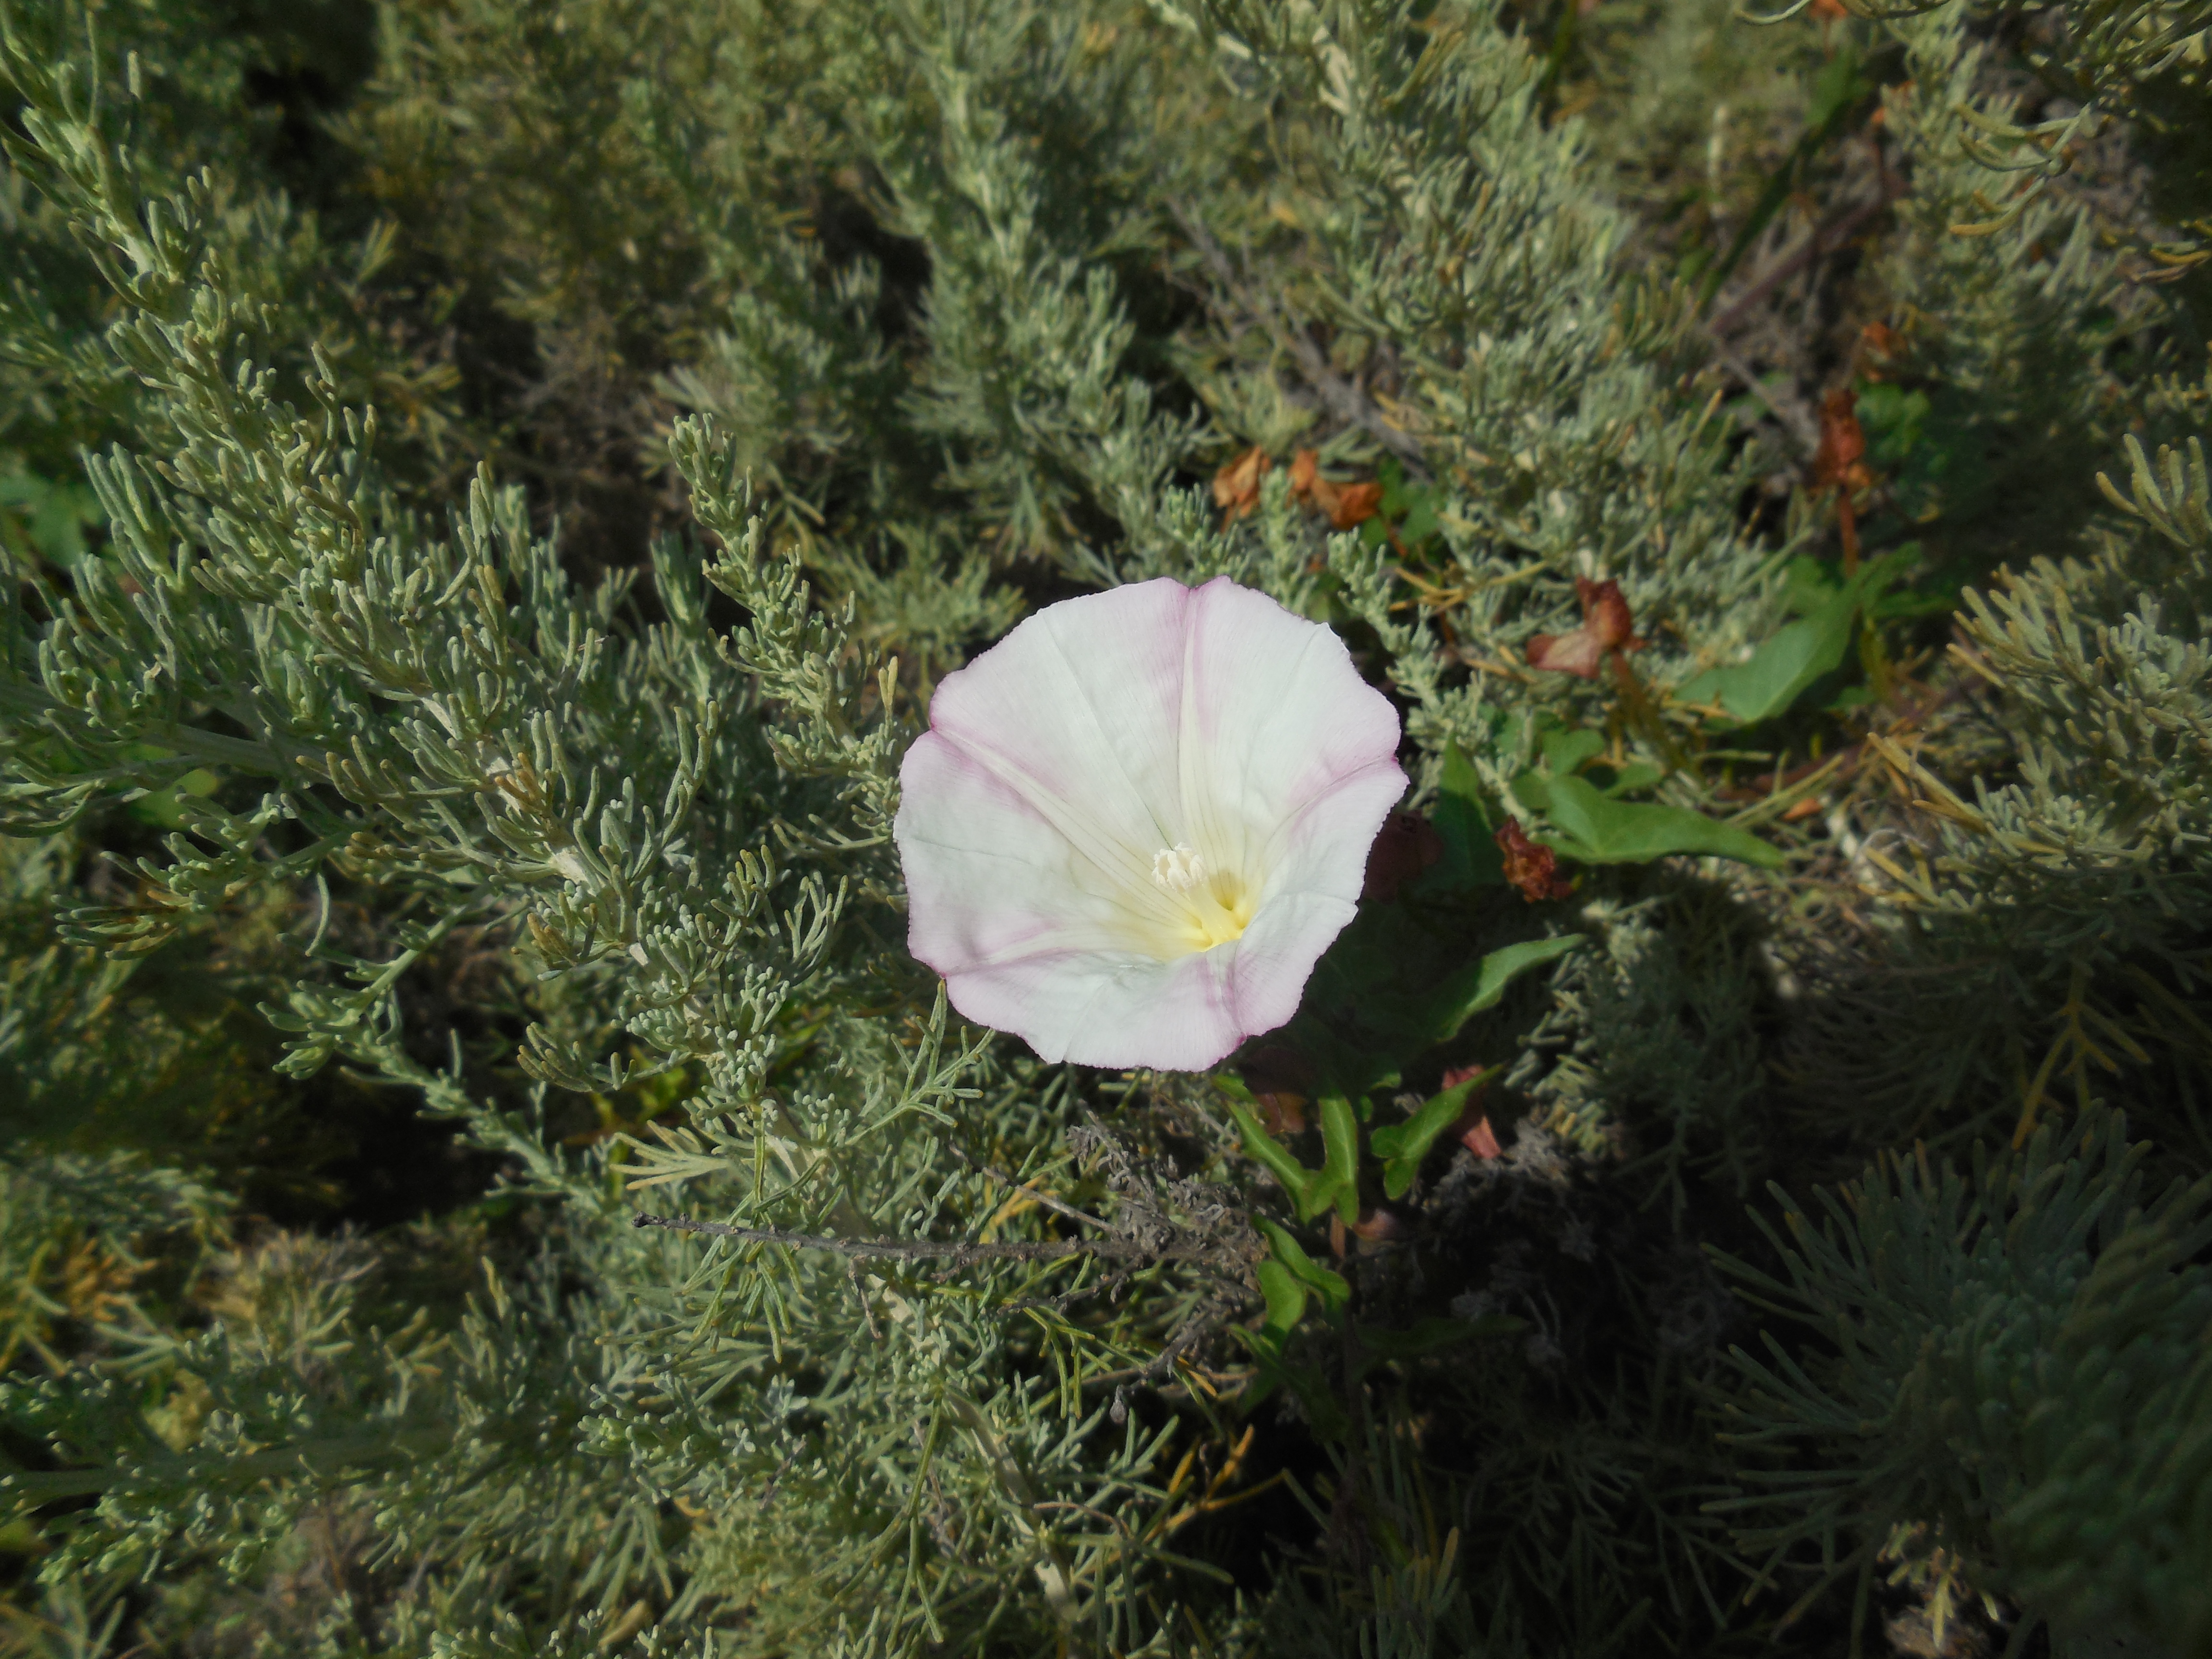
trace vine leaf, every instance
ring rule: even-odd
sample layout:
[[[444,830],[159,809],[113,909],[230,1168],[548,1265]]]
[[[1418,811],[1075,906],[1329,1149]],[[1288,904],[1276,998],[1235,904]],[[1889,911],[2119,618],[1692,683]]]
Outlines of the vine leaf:
[[[1488,953],[1444,979],[1419,1003],[1407,1024],[1432,1043],[1453,1038],[1470,1018],[1495,1006],[1515,979],[1533,969],[1556,959],[1584,942],[1582,935],[1571,933],[1514,944]]]
[[[1716,855],[1770,868],[1783,863],[1781,851],[1743,829],[1684,808],[1612,799],[1593,784],[1578,776],[1549,777],[1532,770],[1515,779],[1512,787],[1516,800],[1545,820],[1542,840],[1560,854],[1584,863],[1639,863],[1676,854]]]
[[[1677,689],[1674,696],[1681,702],[1720,704],[1737,723],[1748,726],[1786,711],[1811,685],[1841,665],[1862,607],[1871,607],[1914,553],[1872,561],[1850,580],[1836,587],[1828,586],[1814,561],[1801,561],[1793,580],[1799,617],[1761,644],[1747,663],[1702,672]]]
[[[1405,1123],[1376,1131],[1370,1140],[1373,1151],[1384,1160],[1383,1182],[1386,1196],[1395,1200],[1409,1191],[1421,1163],[1437,1139],[1460,1121],[1473,1094],[1495,1075],[1496,1066],[1472,1074],[1427,1100]],[[1545,940],[1534,943],[1552,945],[1559,941]]]

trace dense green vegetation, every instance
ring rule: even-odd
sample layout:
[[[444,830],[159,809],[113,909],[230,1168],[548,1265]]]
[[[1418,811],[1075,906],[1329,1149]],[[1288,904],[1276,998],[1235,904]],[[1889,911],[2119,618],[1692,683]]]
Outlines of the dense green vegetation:
[[[2212,1652],[2212,3],[1814,4],[1762,22],[1718,0],[0,0],[0,1650],[33,1655],[1586,1655]],[[904,945],[897,768],[942,678],[1044,605],[1123,581],[1228,575],[1337,630],[1403,716],[1409,810],[1294,1021],[1205,1075],[1055,1067],[957,1018]]]

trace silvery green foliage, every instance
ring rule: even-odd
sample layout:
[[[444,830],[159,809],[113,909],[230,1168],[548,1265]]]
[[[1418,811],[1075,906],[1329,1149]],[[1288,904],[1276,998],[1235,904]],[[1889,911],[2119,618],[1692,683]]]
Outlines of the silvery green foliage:
[[[343,1341],[366,1370],[319,1389],[295,1353],[244,1352],[221,1330],[157,1358],[208,1392],[204,1429],[179,1452],[114,1462],[92,1481],[102,1509],[54,1572],[138,1571],[172,1551],[240,1550],[280,1535],[289,1504],[399,1464],[379,1489],[384,1547],[449,1564],[428,1585],[440,1630],[499,1626],[515,1571],[534,1562],[564,1590],[542,1613],[579,1639],[665,1571],[660,1548],[664,1492],[690,1486],[714,1514],[744,1512],[780,1476],[801,1497],[769,1524],[767,1557],[738,1526],[703,1544],[688,1601],[778,1601],[796,1559],[820,1573],[818,1596],[787,1612],[807,1630],[850,1621],[863,1648],[902,1648],[952,1618],[1121,1626],[1138,1609],[1123,1583],[1146,1557],[1123,1522],[1067,1528],[1055,1519],[1160,1502],[1147,1476],[1163,1443],[1133,1422],[1094,1455],[1106,1402],[1082,1401],[1079,1372],[1152,1355],[1040,1314],[1000,1312],[1039,1275],[1018,1261],[950,1287],[769,1256],[762,1273],[631,1228],[605,1159],[568,1159],[530,1119],[484,1103],[404,1051],[392,987],[408,967],[464,922],[520,923],[541,974],[590,979],[660,1068],[697,1063],[703,1139],[656,1149],[648,1173],[753,1224],[896,1233],[943,1224],[944,1208],[1003,1194],[907,1123],[915,1113],[943,1127],[975,1052],[936,1060],[944,1016],[909,1036],[866,1012],[871,997],[913,995],[914,970],[835,941],[851,904],[886,905],[892,770],[902,730],[893,681],[847,647],[852,617],[817,608],[793,567],[762,548],[726,445],[700,423],[674,439],[719,558],[664,540],[653,554],[665,623],[617,633],[628,575],[578,595],[513,492],[481,479],[443,534],[398,506],[375,468],[375,416],[345,407],[319,364],[304,414],[248,354],[281,319],[228,291],[203,228],[212,185],[140,207],[125,196],[80,68],[11,60],[52,177],[111,254],[125,318],[110,340],[180,436],[155,459],[114,450],[93,464],[117,547],[74,596],[40,590],[57,620],[32,653],[19,611],[10,639],[12,827],[58,827],[103,793],[155,787],[197,764],[258,781],[257,806],[190,810],[167,864],[141,863],[158,906],[77,914],[77,937],[138,950],[254,885],[336,873],[428,904],[392,959],[353,966],[354,991],[302,984],[272,1017],[296,1033],[287,1068],[307,1073],[334,1054],[423,1092],[427,1107],[515,1161],[520,1189],[562,1201],[581,1239],[520,1304],[495,1283],[442,1363],[374,1334]],[[128,1445],[139,1389],[121,1377],[32,1386],[15,1414],[55,1446]],[[656,1392],[641,1385],[638,1302],[620,1291],[580,1301],[554,1288],[563,1270],[599,1285],[677,1285]],[[617,1090],[636,1078],[539,1028],[522,1062],[542,1079]],[[1002,1352],[1039,1323],[1065,1369],[1041,1411]],[[840,1366],[798,1397],[777,1359],[794,1340]],[[1020,1114],[989,1109],[1040,1148],[1059,1120],[1019,1083]],[[949,1486],[967,1539],[917,1554]],[[709,581],[743,606],[747,623],[718,639],[704,621]],[[767,1075],[818,1046],[824,1055],[770,1098]],[[902,1561],[905,1592],[887,1604],[866,1593]],[[766,1389],[763,1410],[732,1409],[726,1395]]]
[[[102,217],[187,190],[190,174],[207,170],[193,232],[222,269],[227,294],[240,309],[282,306],[284,322],[256,340],[256,359],[294,388],[318,359],[356,402],[374,386],[388,406],[387,454],[408,483],[447,483],[456,437],[468,422],[453,403],[451,365],[421,362],[393,328],[378,286],[394,253],[389,224],[335,231],[291,194],[255,176],[271,140],[274,111],[247,107],[257,55],[250,44],[224,29],[219,9],[160,0],[131,0],[94,15],[68,8],[26,9],[9,19],[17,47],[45,69],[78,56],[104,60],[107,122],[129,105],[128,143],[103,155],[100,144],[50,156],[22,152],[0,177],[0,230],[9,249],[9,280],[0,286],[0,332],[10,368],[0,404],[0,439],[46,468],[69,466],[76,445],[100,445],[125,434],[161,447],[175,440],[159,398],[148,398],[106,336],[114,319],[105,301],[112,280],[158,280],[141,258],[157,226],[141,225],[133,248],[87,234]],[[310,33],[329,23],[322,8],[310,3],[293,15]]]
[[[609,638],[629,579],[579,596],[523,518],[520,496],[480,478],[443,537],[398,506],[374,468],[375,414],[345,408],[321,366],[307,378],[312,413],[281,398],[275,373],[248,354],[277,321],[266,301],[235,295],[201,231],[216,198],[206,182],[140,210],[127,197],[81,73],[15,61],[52,179],[110,251],[111,274],[132,313],[109,337],[118,356],[162,405],[179,446],[153,464],[117,449],[91,465],[117,546],[71,599],[45,592],[58,621],[32,655],[19,619],[10,633],[10,827],[51,830],[115,787],[156,788],[205,763],[263,781],[260,802],[240,812],[198,809],[170,845],[173,865],[143,866],[175,910],[203,909],[258,884],[313,876],[330,860],[351,878],[423,895],[435,919],[408,929],[400,958],[356,969],[356,992],[295,994],[295,1066],[313,1070],[380,1009],[404,965],[463,921],[528,914],[532,946],[549,974],[629,957],[636,1021],[672,1063],[712,1050],[715,1102],[732,1107],[756,1094],[789,995],[815,973],[857,872],[842,866],[882,842],[891,742],[853,735],[860,685],[835,669],[841,638],[796,583],[759,570],[758,550],[739,526],[714,580],[753,605],[755,623],[718,653],[707,634],[702,556],[668,543],[655,550],[666,623],[618,643]],[[751,709],[762,670],[774,695],[823,729],[795,741],[784,770]],[[144,909],[77,919],[82,938],[147,948],[167,936],[167,922]],[[554,1048],[531,1056],[543,1075],[619,1087],[623,1076]],[[152,765],[129,757],[151,742],[172,757]],[[776,824],[812,835],[780,844]]]
[[[1487,675],[1455,685],[1462,663],[1513,677],[1526,639],[1578,623],[1571,578],[1613,576],[1659,645],[1638,665],[1662,684],[1733,655],[1761,624],[1770,566],[1739,538],[1733,507],[1747,460],[1729,455],[1686,346],[1681,296],[1630,272],[1623,252],[1628,219],[1578,185],[1587,156],[1574,122],[1546,124],[1536,102],[1539,63],[1495,46],[1482,11],[1410,29],[1401,7],[1163,7],[1239,89],[1269,110],[1270,142],[1297,158],[1265,193],[1224,191],[1188,207],[1226,326],[1199,343],[1193,379],[1224,410],[1267,407],[1265,386],[1287,358],[1316,383],[1309,397],[1346,427],[1336,447],[1346,456],[1395,456],[1437,481],[1449,561],[1437,595],[1409,615],[1385,599],[1380,553],[1336,550],[1345,605],[1385,641],[1394,683],[1413,704],[1408,729],[1433,754],[1450,738],[1487,758],[1494,743],[1480,713]],[[1580,683],[1539,676],[1513,700],[1571,700]],[[1341,362],[1331,367],[1304,331],[1319,324],[1334,334]]]
[[[2020,136],[2024,78],[2002,71],[1967,6],[1883,18],[1912,75],[1883,94],[1883,131],[1901,183],[1895,228],[1869,260],[1869,293],[1898,341],[1860,399],[1874,450],[1917,419],[1947,432],[1945,465],[1887,478],[1929,548],[1970,578],[1961,597],[1960,682],[1926,723],[1957,758],[1931,771],[1910,732],[1882,757],[1902,795],[1929,805],[1873,817],[1849,851],[1863,880],[1887,895],[1873,915],[1887,962],[1908,968],[1909,996],[1893,996],[1846,970],[1814,969],[1823,985],[1797,1064],[1827,1079],[1831,1099],[1878,1112],[1894,1133],[2000,1133],[2044,1098],[2090,1099],[2089,1079],[2150,1064],[2160,1040],[2091,1026],[2148,1009],[2188,981],[2172,964],[2200,885],[2171,811],[2157,832],[2121,799],[2152,781],[2049,701],[2059,684],[2080,687],[2116,665],[2106,715],[2136,741],[2172,742],[2171,699],[2190,696],[2160,641],[2124,619],[2142,595],[2188,587],[2187,564],[2146,521],[2118,519],[2097,482],[2139,432],[2184,448],[2203,419],[2186,290],[2144,280],[2144,264],[2113,243],[2112,201],[2140,200],[2140,178],[2039,180],[2064,122]],[[2163,1081],[2137,1107],[2140,1120],[2209,1146]],[[2065,11],[2074,33],[2036,37],[2087,52],[2108,8]],[[2196,625],[2192,611],[2167,638],[2185,642]],[[2160,1013],[2143,1030],[2174,1030]]]
[[[1923,1014],[1949,1036],[1944,1049],[1916,1059],[1899,1101],[1940,1099],[1979,1090],[1976,1079],[2012,1072],[2024,1090],[2021,1121],[2031,1124],[2044,1101],[2085,1104],[2116,1077],[2142,1079],[2136,1113],[2166,1146],[2200,1161],[2212,1147],[2194,1079],[2208,1052],[2203,1028],[2186,1010],[2195,981],[2190,946],[2208,911],[2203,864],[2208,719],[2202,622],[2211,546],[2201,439],[2152,457],[2130,436],[2127,489],[2099,475],[2114,509],[2076,555],[2043,557],[1966,598],[1960,625],[2015,769],[1956,791],[1897,750],[1891,760],[1934,805],[1917,839],[1895,842],[1887,865],[1907,945],[1929,977]]]
[[[1694,1180],[1747,1197],[1771,1158],[1771,1129],[1760,1108],[1768,1086],[1759,1060],[1760,1025],[1771,1017],[1771,998],[1747,910],[1717,886],[1686,879],[1668,893],[1626,905],[1592,906],[1600,950],[1577,952],[1554,977],[1553,1006],[1528,1036],[1513,1080],[1523,1079],[1551,1127],[1583,1154],[1620,1160],[1624,1176],[1680,1218]]]
[[[2046,1125],[2020,1153],[1977,1154],[1971,1178],[1918,1155],[1887,1160],[1837,1194],[1821,1191],[1819,1224],[1786,1200],[1782,1279],[1733,1264],[1763,1305],[1819,1333],[1832,1358],[1790,1353],[1769,1333],[1762,1355],[1735,1351],[1741,1385],[1730,1413],[1735,1443],[1774,1455],[1748,1495],[1718,1506],[1736,1516],[1746,1547],[1773,1549],[1769,1571],[1799,1542],[1816,1540],[1829,1577],[1858,1571],[1861,1614],[1878,1553],[1900,1528],[1923,1528],[1913,1548],[1949,1552],[1977,1587],[2014,1594],[2068,1632],[2118,1627],[2175,1654],[2200,1651],[2212,1621],[2200,1568],[2212,1531],[2203,1498],[2212,1454],[2203,1430],[2212,1372],[2202,1340],[2212,1287],[2201,1256],[2212,1238],[2204,1181],[2145,1192],[2146,1143],[2130,1147],[2119,1114],[2093,1111],[2061,1132]]]
[[[0,310],[9,362],[70,400],[112,539],[64,580],[11,553],[0,623],[0,812],[13,832],[52,836],[171,799],[181,826],[130,866],[135,893],[50,877],[70,938],[146,963],[253,905],[290,918],[272,1014],[295,1076],[355,1074],[406,1091],[499,1170],[480,1206],[367,1243],[254,1229],[178,1165],[26,1157],[9,1170],[18,1328],[79,1348],[2,1380],[9,1422],[47,1449],[0,1488],[52,1500],[46,1650],[96,1652],[126,1592],[146,1629],[218,1632],[231,1651],[456,1655],[994,1652],[1509,1653],[1674,1641],[1753,1616],[1699,1504],[1775,1471],[1715,1450],[1689,1382],[1723,1325],[1686,1235],[1774,1156],[1754,887],[1668,870],[1598,891],[1555,985],[1529,981],[1526,1024],[1485,1028],[1534,1113],[1509,1158],[1455,1161],[1434,1255],[1350,1247],[1364,1313],[1470,1272],[1441,1297],[1510,1309],[1531,1328],[1509,1343],[1389,1364],[1443,1404],[1425,1423],[1368,1408],[1386,1392],[1346,1383],[1334,1495],[1261,1484],[1314,1424],[1241,1417],[1231,1328],[1259,1315],[1249,1224],[1280,1199],[1236,1152],[1209,1084],[1069,1078],[957,1027],[900,946],[896,767],[933,684],[1040,600],[1074,586],[1228,573],[1340,628],[1407,708],[1433,791],[1449,743],[1492,790],[1532,759],[1532,711],[1599,725],[1612,692],[1524,667],[1528,639],[1577,622],[1575,575],[1618,577],[1651,645],[1635,659],[1657,712],[1613,726],[1655,754],[1696,733],[1664,692],[1782,621],[1778,555],[1743,525],[1754,455],[1733,443],[1685,296],[1646,270],[1590,149],[1498,8],[927,1],[392,9],[369,94],[336,123],[398,228],[339,233],[255,177],[256,162],[179,115],[180,82],[9,3],[5,67],[21,103],[9,232],[100,277],[112,307],[40,311],[60,278]],[[2183,584],[2203,554],[2201,467],[2132,488],[2147,523],[2106,575],[2037,568],[1976,615],[2050,756],[1950,851],[1960,882],[2010,895],[2058,825],[2138,921],[2184,891],[2189,623],[2130,620],[2129,583]],[[1889,290],[1928,318],[1940,371],[2045,448],[2097,415],[2111,262],[2037,207],[1972,245],[1942,239],[1987,169],[1961,159],[1967,115],[1990,113],[1964,34],[1904,25],[1923,93],[1892,104],[1920,190]],[[2129,1577],[2091,1536],[2116,1489],[2181,1503],[2157,1482],[2203,1410],[2172,1334],[2196,1315],[2195,1234],[2125,1230],[2087,1272],[2142,1326],[2079,1432],[2047,1413],[1986,1536],[1944,1534],[1990,1583],[2071,1620],[2156,1620],[2156,1563]],[[587,493],[574,452],[532,449],[528,409],[472,410],[386,325],[446,277],[530,331],[539,403],[591,410],[653,467],[642,568],[579,580],[554,512]],[[1277,465],[1249,516],[1224,522],[1206,473],[1252,443],[1369,473],[1387,459],[1437,491],[1439,551],[1409,586],[1395,549],[1328,534]],[[127,982],[49,946],[0,984],[0,1054],[42,1109],[94,1079],[84,1053],[39,1053],[55,1022],[112,1036],[91,1012]],[[1822,1491],[1880,1487],[1902,1522],[1944,1522],[1960,1449],[1899,1417],[1909,1468],[1853,1430],[1825,1441]],[[495,1030],[489,1064],[409,1022],[404,992],[468,936],[528,1030]],[[188,1242],[160,1309],[52,1292],[57,1252],[120,1278],[149,1239]],[[1808,1291],[1895,1339],[1914,1311],[1809,1254]],[[1980,1290],[2003,1261],[1911,1233],[1928,1281]],[[1232,1542],[1290,1525],[1311,1547],[1255,1576]],[[1349,1376],[1364,1357],[1348,1330],[1309,1327],[1301,1352]],[[1777,1370],[1782,1438],[1833,1402]],[[2104,776],[2156,753],[2125,813],[2098,816]],[[684,1236],[629,1224],[641,1206],[748,1231]],[[2099,652],[2147,651],[2115,693]],[[1678,804],[1709,804],[1702,774],[1670,780]]]
[[[2187,925],[2207,899],[2197,872],[2208,832],[2207,763],[2212,757],[2212,696],[2208,696],[2205,629],[2212,607],[2212,491],[2201,439],[2151,457],[2131,436],[2126,489],[2099,476],[2120,519],[2102,530],[2086,557],[2040,560],[1990,593],[1968,595],[1967,633],[2018,711],[2022,780],[1977,799],[1984,835],[1957,839],[1978,892],[2024,896],[2109,917],[2106,949],[2124,948],[2127,931]]]
[[[1978,198],[1978,228],[2014,221],[2064,180],[2085,150],[2115,127],[2130,128],[2148,154],[2186,154],[2212,88],[2212,9],[2201,0],[2107,0],[2039,5],[2008,0],[1982,7],[1890,8],[1876,2],[1858,9],[1897,24],[1908,41],[1928,28],[1955,30],[1969,19],[2022,32],[2027,64],[2065,100],[2039,120],[2021,121],[2014,112],[1984,106],[1959,138],[1977,161],[2003,177]],[[2212,230],[2199,180],[2163,191],[2159,212],[2118,216],[2106,226],[2148,255],[2154,280],[2203,264]]]
[[[2156,306],[2145,289],[2128,283],[2123,258],[2101,242],[2098,216],[2086,202],[2065,193],[2014,200],[2018,178],[1983,140],[2017,114],[2018,94],[1994,89],[1989,48],[1968,34],[1966,9],[1953,4],[1890,23],[1911,71],[1906,84],[1884,95],[1882,132],[1900,178],[1896,234],[1886,239],[1869,276],[1879,303],[1901,334],[1908,370],[1932,380],[1966,433],[1960,463],[1911,508],[1972,538],[1984,559],[2031,556],[2069,538],[2091,514],[2093,459],[2117,439],[2114,417],[2125,396],[2109,364],[2117,343],[2148,325]],[[2038,492],[2033,516],[2019,514],[2028,479],[2046,481],[2063,473],[2069,493]]]

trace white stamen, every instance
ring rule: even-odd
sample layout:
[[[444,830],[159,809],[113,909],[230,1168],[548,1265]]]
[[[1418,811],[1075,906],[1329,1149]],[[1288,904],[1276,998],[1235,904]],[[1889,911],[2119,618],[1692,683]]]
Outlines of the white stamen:
[[[1206,880],[1209,873],[1202,856],[1184,843],[1177,843],[1175,847],[1160,850],[1154,854],[1152,872],[1153,881],[1163,888],[1179,892],[1188,892]]]

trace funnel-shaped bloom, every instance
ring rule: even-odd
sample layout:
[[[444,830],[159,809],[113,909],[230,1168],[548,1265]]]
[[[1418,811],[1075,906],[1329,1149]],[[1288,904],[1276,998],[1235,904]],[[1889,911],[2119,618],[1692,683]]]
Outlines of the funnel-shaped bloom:
[[[947,980],[951,1002],[968,1019],[1021,1036],[1046,1060],[1200,1070],[1291,1017],[1315,962],[1354,914],[1372,842],[1407,782],[1394,758],[1400,726],[1389,701],[1363,682],[1335,635],[1222,578],[1194,591],[1164,579],[1063,602],[1035,615],[936,690],[927,732],[905,757],[895,834],[909,892],[909,949]]]

